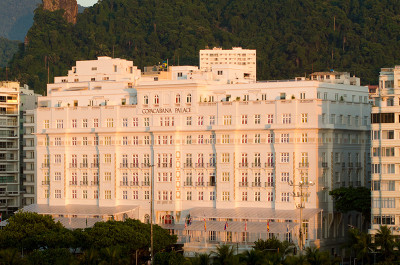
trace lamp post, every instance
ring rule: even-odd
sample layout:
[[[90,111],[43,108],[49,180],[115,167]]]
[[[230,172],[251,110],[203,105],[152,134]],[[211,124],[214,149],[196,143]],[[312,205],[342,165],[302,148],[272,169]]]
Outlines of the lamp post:
[[[299,197],[300,199],[300,204],[296,207],[300,209],[300,219],[299,240],[299,246],[300,252],[301,254],[304,246],[303,243],[303,208],[305,208],[304,199],[305,198],[309,197],[310,195],[308,192],[308,188],[311,186],[315,185],[315,183],[311,181],[306,180],[308,181],[301,180],[298,185],[292,182],[294,181],[290,181],[289,184],[291,186],[300,188],[300,192],[293,192],[293,197]]]
[[[151,190],[151,203],[150,208],[151,214],[150,219],[151,219],[150,223],[151,233],[151,248],[150,252],[151,257],[150,262],[152,265],[154,260],[153,253],[154,255],[153,238],[153,221],[154,203],[154,164],[149,165],[149,166],[151,170],[150,179],[151,177],[151,184],[150,182]]]

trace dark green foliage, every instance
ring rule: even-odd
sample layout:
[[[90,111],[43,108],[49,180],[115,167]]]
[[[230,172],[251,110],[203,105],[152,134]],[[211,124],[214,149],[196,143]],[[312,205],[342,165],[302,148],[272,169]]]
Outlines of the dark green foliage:
[[[370,190],[364,187],[359,187],[355,188],[351,187],[343,187],[330,191],[329,194],[334,197],[335,203],[335,207],[337,211],[341,212],[346,213],[350,211],[357,211],[362,213],[366,217],[370,216],[371,202],[371,194]]]
[[[160,252],[156,254],[154,260],[154,264],[161,265],[177,265],[190,264],[185,259],[182,254],[176,253],[175,251],[172,251],[168,252]]]
[[[18,50],[18,46],[19,42],[17,41],[13,41],[0,37],[0,67],[4,67],[8,64],[7,63]]]
[[[376,83],[380,67],[392,66],[399,63],[400,53],[400,25],[398,21],[400,6],[396,0],[360,1],[339,0],[335,1],[318,0],[314,1],[242,0],[223,1],[219,0],[175,0],[153,1],[131,0],[103,0],[79,14],[76,26],[66,24],[59,11],[52,13],[36,9],[35,14],[35,22],[28,34],[29,46],[21,48],[10,63],[13,77],[23,83],[27,83],[38,92],[44,92],[47,77],[47,61],[50,66],[50,81],[56,76],[65,75],[77,60],[95,59],[98,55],[106,55],[129,59],[141,68],[168,59],[171,65],[183,64],[198,65],[198,51],[207,47],[219,46],[225,48],[240,46],[257,50],[257,74],[259,80],[292,78],[316,71],[335,69],[339,71],[348,71],[361,77],[363,84]]]

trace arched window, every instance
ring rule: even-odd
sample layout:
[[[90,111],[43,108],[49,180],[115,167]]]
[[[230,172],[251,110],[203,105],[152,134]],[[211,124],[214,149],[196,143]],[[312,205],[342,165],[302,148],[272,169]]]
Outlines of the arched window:
[[[174,217],[171,215],[166,215],[162,217],[162,223],[165,224],[174,224]]]
[[[148,105],[149,102],[148,97],[146,94],[143,98],[144,99],[143,104]]]
[[[147,213],[144,217],[144,223],[149,224],[150,222],[150,217]]]
[[[181,98],[180,99],[180,94],[177,94],[176,97],[176,104],[180,104]]]
[[[155,95],[154,100],[154,104],[159,104],[159,96],[157,95]]]
[[[186,103],[191,103],[192,102],[192,98],[191,94],[188,94],[187,97],[186,101],[188,102]]]

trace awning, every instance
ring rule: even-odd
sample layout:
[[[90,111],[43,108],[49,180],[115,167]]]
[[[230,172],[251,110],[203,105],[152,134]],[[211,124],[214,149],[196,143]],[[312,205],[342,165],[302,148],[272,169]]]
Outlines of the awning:
[[[221,221],[206,221],[206,231],[216,231],[220,232],[224,231],[237,232],[262,233],[284,233],[291,232],[299,223],[287,222],[269,222],[269,230],[268,232],[267,222],[247,222],[247,231],[245,231],[245,222],[241,222],[229,221],[227,223],[228,225],[225,231],[225,223],[227,222]],[[191,231],[204,231],[204,221],[193,221],[191,225],[187,226],[186,230]]]
[[[210,207],[198,207],[190,210],[189,213],[192,218],[215,218],[236,219],[259,220],[275,219],[286,220],[299,220],[300,209],[286,210],[277,210],[270,208],[243,207],[239,207],[231,209],[218,209]],[[303,219],[309,219],[314,217],[318,213],[322,211],[322,209],[315,209],[303,208]]]
[[[34,212],[41,214],[56,215],[65,215],[88,216],[95,216],[110,215],[108,216],[119,214],[127,213],[131,211],[135,210],[140,206],[132,205],[123,205],[112,207],[105,207],[94,205],[76,205],[54,206],[50,206],[46,204],[34,204],[23,207],[21,211]]]

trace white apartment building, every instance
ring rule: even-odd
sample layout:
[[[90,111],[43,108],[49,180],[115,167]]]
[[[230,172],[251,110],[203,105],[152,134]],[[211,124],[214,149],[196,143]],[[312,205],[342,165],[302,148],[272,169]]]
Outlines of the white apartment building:
[[[180,242],[185,242],[186,252],[198,244],[223,241],[243,244],[274,235],[296,241],[299,235],[299,203],[303,199],[303,230],[307,243],[325,244],[320,240],[343,237],[347,220],[335,212],[328,192],[336,187],[365,185],[369,179],[366,165],[369,157],[369,119],[368,88],[359,86],[305,80],[274,82],[251,82],[234,66],[214,66],[211,71],[202,71],[192,66],[169,67],[169,71],[154,75],[143,75],[130,61],[100,57],[92,61],[78,61],[66,77],[56,77],[55,82],[47,86],[47,96],[39,98],[36,120],[37,204],[25,209],[52,215],[70,227],[85,226],[86,217],[91,225],[94,221],[112,218],[120,220],[127,217],[149,221],[152,178],[154,185],[154,221],[177,234]],[[300,191],[300,181],[315,184]],[[361,225],[361,217],[356,217],[353,223]],[[293,196],[303,192],[303,198]]]
[[[256,79],[256,50],[248,49],[243,49],[240,47],[234,47],[229,50],[224,50],[221,48],[214,47],[213,49],[200,50],[200,70],[211,71],[214,66],[219,65],[230,65],[240,67],[244,73],[245,78],[255,81]]]
[[[400,136],[397,124],[400,122],[399,86],[400,84],[400,65],[393,68],[382,68],[379,77],[379,87],[375,94],[370,94],[373,101],[371,120],[371,161],[372,165],[371,186],[372,203],[371,208],[371,226],[370,233],[375,234],[381,225],[388,225],[392,230],[394,235],[400,235],[400,209],[399,211],[400,199],[399,189],[400,187],[400,180],[398,176],[400,170],[398,161],[399,151],[398,144],[400,140]]]
[[[19,159],[19,82],[14,82],[2,81],[0,84],[0,212],[3,216],[3,217],[16,211],[20,206],[20,188]]]

